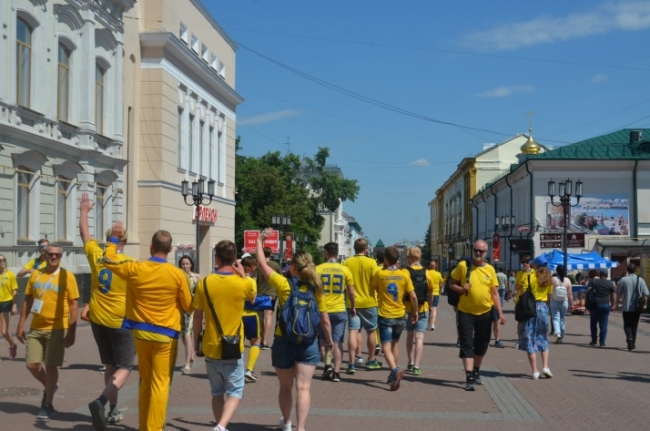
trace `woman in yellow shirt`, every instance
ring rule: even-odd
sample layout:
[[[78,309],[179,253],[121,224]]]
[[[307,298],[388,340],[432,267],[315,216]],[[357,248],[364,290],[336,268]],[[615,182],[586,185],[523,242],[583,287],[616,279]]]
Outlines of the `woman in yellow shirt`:
[[[526,351],[533,373],[533,379],[539,379],[540,375],[537,366],[536,352],[540,352],[542,360],[542,375],[547,378],[552,378],[553,376],[548,364],[549,354],[548,334],[549,330],[549,312],[548,303],[552,294],[553,287],[551,274],[547,266],[547,261],[543,256],[539,256],[532,261],[534,268],[534,274],[529,275],[530,282],[526,282],[521,293],[526,290],[530,289],[536,300],[536,317],[530,319],[526,322],[521,322],[521,327],[519,333],[519,350]]]
[[[0,331],[2,335],[9,344],[10,355],[9,353],[10,360],[16,358],[17,347],[9,331],[9,326],[10,316],[16,314],[15,296],[18,288],[15,274],[8,269],[5,255],[0,254]]]

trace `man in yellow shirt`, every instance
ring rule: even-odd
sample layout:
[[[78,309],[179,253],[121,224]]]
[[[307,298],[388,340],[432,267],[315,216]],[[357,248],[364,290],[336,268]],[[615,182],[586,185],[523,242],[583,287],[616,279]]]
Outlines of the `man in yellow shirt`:
[[[424,335],[429,317],[429,311],[435,285],[431,273],[420,264],[421,255],[422,253],[420,247],[413,247],[408,250],[407,256],[409,265],[404,268],[409,274],[413,285],[418,305],[418,320],[413,323],[409,321],[406,322],[407,336],[406,341],[408,360],[407,372],[411,372],[415,375],[421,375],[421,371],[419,367],[423,351],[423,347]],[[407,315],[411,314],[413,310],[412,303],[405,298],[405,308]]]
[[[47,255],[47,248],[50,242],[46,239],[40,239],[38,242],[39,257],[30,260],[16,275],[18,277],[22,277],[28,274],[32,274],[34,270],[42,269],[46,267],[48,262]]]
[[[460,296],[457,308],[458,313],[457,320],[458,331],[460,342],[460,354],[466,374],[466,391],[475,391],[475,384],[482,385],[483,383],[480,377],[480,367],[488,348],[491,336],[492,306],[496,308],[499,324],[505,324],[505,319],[501,308],[498,290],[498,282],[494,268],[484,260],[488,249],[486,241],[478,240],[473,247],[473,258],[469,270],[465,261],[461,261],[451,274],[450,279],[450,288],[458,292]]]
[[[122,328],[132,330],[134,338],[140,376],[139,391],[139,431],[158,431],[164,428],[173,369],[177,354],[177,346],[181,328],[181,312],[192,312],[192,299],[187,277],[181,269],[166,260],[172,249],[172,238],[169,232],[160,229],[153,235],[150,247],[151,258],[144,261],[120,261],[117,251],[117,245],[124,232],[123,222],[117,221],[112,228],[113,235],[106,246],[103,262],[104,266],[127,282],[126,313]]]
[[[245,377],[243,359],[241,354],[244,350],[244,331],[242,320],[245,300],[254,301],[256,296],[256,289],[251,278],[248,278],[241,264],[236,261],[236,246],[232,241],[222,240],[215,247],[217,271],[197,283],[193,304],[195,309],[193,326],[197,356],[205,355],[207,373],[211,387],[213,415],[217,424],[213,431],[225,431],[236,411],[243,394]],[[224,339],[231,336],[239,336],[239,358],[224,358]],[[202,339],[199,338],[205,318],[205,326]],[[197,349],[201,340],[201,350]]]
[[[437,316],[437,308],[439,303],[440,291],[444,283],[444,279],[441,273],[436,270],[437,265],[435,261],[432,260],[429,265],[427,272],[427,276],[433,281],[434,287],[432,295],[432,300],[430,304],[428,327],[429,330],[434,331],[435,329],[435,323]]]
[[[9,331],[10,316],[17,313],[15,299],[18,287],[16,277],[14,273],[8,269],[6,257],[0,253],[0,331],[5,339],[9,344],[10,355],[10,359],[15,359],[17,351],[17,347]]]
[[[75,341],[79,292],[74,274],[60,267],[60,260],[62,256],[62,249],[60,245],[53,243],[48,245],[46,250],[47,264],[45,268],[33,271],[27,284],[24,301],[17,329],[17,338],[22,343],[26,343],[26,366],[30,372],[45,388],[40,410],[36,416],[40,419],[48,419],[55,411],[52,403],[58,380],[58,368],[63,364],[65,349],[72,346]],[[29,332],[25,336],[24,323],[31,312],[33,316]],[[46,364],[44,369],[42,363]]]
[[[340,382],[340,368],[342,361],[343,343],[347,318],[345,299],[347,295],[349,304],[348,311],[351,316],[356,316],[355,306],[356,302],[354,287],[350,270],[346,267],[336,262],[339,250],[338,243],[330,242],[324,245],[324,255],[326,262],[317,266],[316,270],[323,284],[325,302],[331,325],[332,339],[334,345],[332,350],[333,358],[333,366],[326,363],[321,380],[331,380],[335,382]],[[321,340],[321,356],[325,359],[326,353],[324,345],[325,335],[322,330],[318,332]]]
[[[347,299],[349,339],[348,347],[350,360],[348,369],[345,373],[352,374],[356,371],[355,364],[355,355],[357,351],[358,341],[357,336],[363,326],[367,334],[368,359],[365,364],[367,369],[381,369],[381,364],[375,357],[375,347],[377,343],[375,332],[377,328],[377,301],[375,291],[371,284],[372,278],[379,269],[373,259],[366,256],[368,243],[363,237],[354,241],[355,255],[350,257],[342,264],[352,272],[352,282],[355,289],[355,315],[351,314],[349,298]]]
[[[119,422],[123,417],[117,406],[118,392],[128,378],[133,366],[135,355],[134,341],[130,329],[122,329],[125,312],[126,293],[127,289],[126,281],[114,274],[102,264],[104,251],[90,233],[88,221],[88,214],[94,205],[89,199],[87,194],[83,193],[80,200],[80,216],[79,221],[80,235],[84,245],[84,249],[91,271],[91,295],[89,305],[89,319],[102,364],[106,367],[104,378],[105,386],[101,396],[89,403],[89,409],[91,413],[94,428],[99,431],[103,431],[108,423],[114,424]],[[133,261],[135,259],[123,254],[123,250],[127,240],[127,231],[121,233],[117,246],[118,262]],[[116,235],[110,228],[106,233],[106,241]],[[105,405],[109,403],[108,418],[105,414]]]
[[[405,296],[410,299],[412,310],[409,321],[414,325],[418,320],[418,302],[408,271],[397,268],[397,262],[399,258],[399,251],[394,245],[385,249],[385,264],[386,268],[381,270],[374,275],[371,285],[377,293],[378,309],[378,323],[382,348],[386,359],[391,370],[389,374],[387,382],[390,386],[391,391],[396,391],[400,386],[400,382],[404,374],[397,366],[399,359],[399,350],[398,343],[402,332],[409,317],[406,315],[404,301]]]

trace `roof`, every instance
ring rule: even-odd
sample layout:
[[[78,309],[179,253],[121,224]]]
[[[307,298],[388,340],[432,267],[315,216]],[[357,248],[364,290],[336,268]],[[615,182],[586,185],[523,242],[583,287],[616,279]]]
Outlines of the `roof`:
[[[375,247],[385,247],[385,246],[382,240],[380,239],[379,239],[376,244]]]
[[[571,160],[650,160],[650,129],[622,129],[615,132],[591,138],[568,145],[556,148],[539,154],[526,156],[528,160],[554,159]],[[643,137],[641,143],[634,145],[630,145],[630,131],[640,131]]]

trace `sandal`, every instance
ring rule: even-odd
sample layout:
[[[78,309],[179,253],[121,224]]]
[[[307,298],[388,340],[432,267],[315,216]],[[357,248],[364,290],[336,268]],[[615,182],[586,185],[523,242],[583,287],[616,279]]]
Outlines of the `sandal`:
[[[190,369],[193,368],[195,362],[195,358],[193,356],[190,360]]]
[[[183,375],[187,375],[191,374],[191,370],[187,368],[183,367],[185,368],[182,368],[181,372]]]

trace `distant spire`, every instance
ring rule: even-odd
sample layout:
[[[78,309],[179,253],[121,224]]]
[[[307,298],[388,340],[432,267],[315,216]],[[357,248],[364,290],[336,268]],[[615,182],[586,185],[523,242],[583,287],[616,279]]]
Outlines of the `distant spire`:
[[[534,141],[532,137],[532,117],[535,113],[533,111],[529,111],[525,114],[529,117],[529,133],[527,141],[519,148],[523,154],[538,154],[541,148],[539,144]]]

